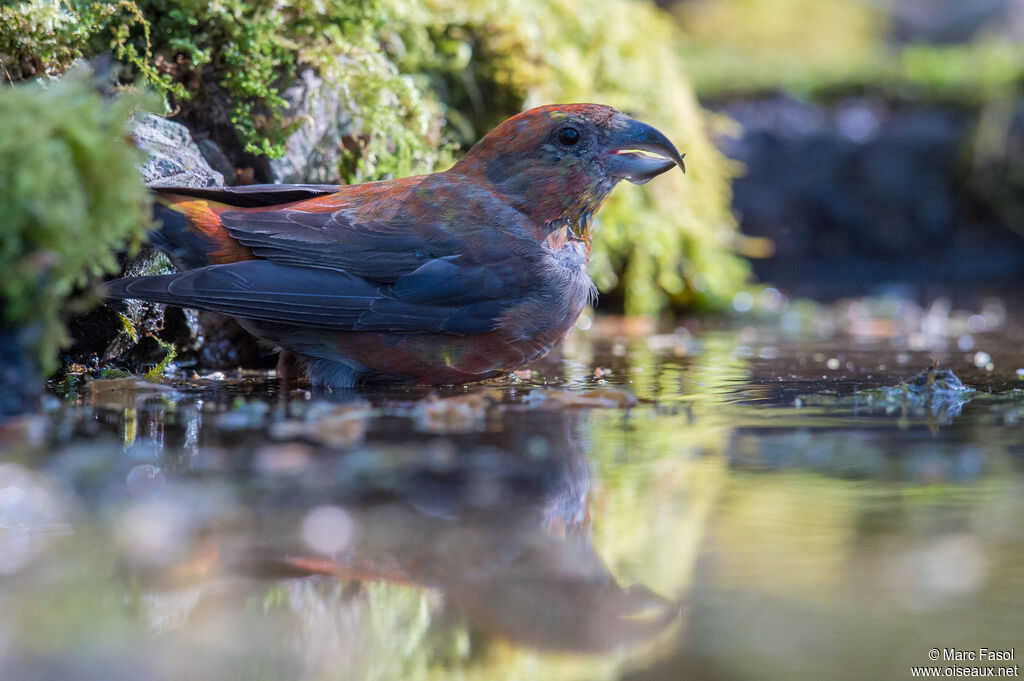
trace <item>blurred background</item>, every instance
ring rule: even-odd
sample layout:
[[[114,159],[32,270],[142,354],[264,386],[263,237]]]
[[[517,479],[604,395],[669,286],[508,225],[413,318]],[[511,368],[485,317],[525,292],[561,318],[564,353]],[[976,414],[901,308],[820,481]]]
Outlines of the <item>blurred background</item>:
[[[689,0],[670,8],[683,30],[688,71],[705,106],[727,117],[737,128],[717,138],[726,155],[744,165],[734,185],[733,206],[747,235],[770,237],[776,248],[772,257],[753,262],[756,274],[801,294],[826,298],[896,289],[912,297],[933,296],[966,288],[1011,286],[1021,276],[1021,155],[1022,143],[1021,72],[1022,4],[1015,1],[895,0],[891,2],[770,0],[746,1]]]

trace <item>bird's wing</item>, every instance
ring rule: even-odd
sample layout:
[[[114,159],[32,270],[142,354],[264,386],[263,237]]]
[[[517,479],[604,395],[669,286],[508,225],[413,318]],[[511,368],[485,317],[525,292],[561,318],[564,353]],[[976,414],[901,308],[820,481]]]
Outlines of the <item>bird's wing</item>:
[[[375,220],[355,222],[342,211],[315,212],[298,207],[273,210],[246,211],[226,210],[219,214],[220,223],[232,239],[251,250],[254,255],[283,265],[337,270],[388,284],[434,259],[458,253],[462,244],[452,235],[438,228],[432,230],[428,222],[385,221]]]
[[[503,312],[522,300],[535,283],[536,271],[514,257],[502,264],[479,264],[463,256],[448,256],[431,260],[390,284],[374,282],[341,270],[288,266],[264,259],[204,267],[173,274],[115,280],[107,284],[110,297],[138,299],[209,310],[237,317],[325,329],[420,333],[439,332],[467,335],[494,330]]]
[[[262,185],[251,187],[160,190],[164,202],[187,217],[188,226],[179,232],[202,233],[210,243],[201,243],[204,264],[225,263],[257,257],[292,266],[338,270],[380,283],[392,283],[435,259],[469,253],[479,263],[501,260],[522,236],[515,228],[522,216],[483,187],[434,175],[337,188],[321,185]],[[181,238],[165,238],[171,248]],[[172,214],[163,222],[177,225]]]

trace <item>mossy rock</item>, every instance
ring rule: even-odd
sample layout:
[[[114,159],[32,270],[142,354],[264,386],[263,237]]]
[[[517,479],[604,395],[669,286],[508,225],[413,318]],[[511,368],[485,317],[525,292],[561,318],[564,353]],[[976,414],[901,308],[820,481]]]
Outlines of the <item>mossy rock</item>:
[[[67,341],[63,323],[70,311],[81,310],[97,298],[91,286],[103,273],[119,271],[115,253],[142,239],[149,219],[149,197],[137,169],[145,156],[128,141],[128,114],[144,100],[134,94],[107,101],[101,98],[83,72],[71,73],[59,83],[22,85],[6,90],[0,100],[0,199],[0,268],[0,307],[3,313],[1,325],[9,329],[39,327],[39,336],[32,349],[33,360],[45,374],[56,369],[57,348]]]

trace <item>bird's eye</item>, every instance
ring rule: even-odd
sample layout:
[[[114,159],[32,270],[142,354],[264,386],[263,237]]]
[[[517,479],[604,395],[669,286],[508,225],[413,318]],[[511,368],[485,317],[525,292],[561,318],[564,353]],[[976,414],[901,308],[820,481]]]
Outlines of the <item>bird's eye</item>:
[[[580,133],[576,128],[570,127],[565,127],[558,131],[557,137],[558,142],[564,146],[572,146],[576,144],[580,137]]]

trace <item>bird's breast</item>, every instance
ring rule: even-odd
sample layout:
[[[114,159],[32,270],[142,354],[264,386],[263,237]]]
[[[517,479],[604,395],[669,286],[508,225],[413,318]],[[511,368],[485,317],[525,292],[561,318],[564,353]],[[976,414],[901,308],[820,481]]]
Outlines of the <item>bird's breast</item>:
[[[564,233],[554,233],[545,241],[537,266],[539,281],[537,288],[502,317],[499,328],[505,337],[532,359],[542,355],[563,338],[576,321],[585,307],[596,296],[596,289],[586,270],[590,250],[584,242],[567,237]]]

